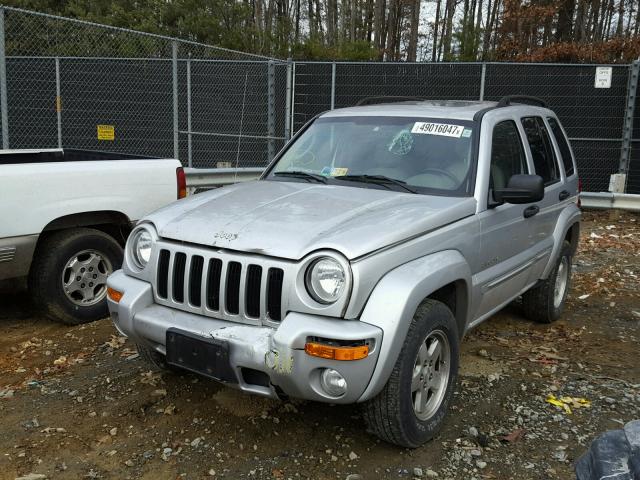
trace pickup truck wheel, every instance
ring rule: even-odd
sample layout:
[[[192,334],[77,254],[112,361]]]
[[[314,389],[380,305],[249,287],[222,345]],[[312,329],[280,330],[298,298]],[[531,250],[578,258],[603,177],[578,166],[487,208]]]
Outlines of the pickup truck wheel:
[[[98,230],[86,228],[79,228],[54,233],[43,240],[39,245],[30,271],[29,288],[34,304],[49,318],[66,324],[75,325],[90,322],[107,316],[108,312],[106,302],[106,280],[109,274],[121,267],[123,250],[114,238]]]
[[[560,255],[554,268],[547,279],[542,281],[537,285],[523,294],[523,309],[526,317],[537,322],[544,323],[552,323],[560,317],[564,308],[571,281],[572,253],[571,244],[566,241],[563,244]]]
[[[438,301],[429,299],[422,303],[415,313],[401,351],[387,383],[378,395],[364,404],[364,418],[370,432],[390,443],[409,448],[416,448],[433,438],[440,429],[452,398],[457,378],[459,359],[459,340],[455,318],[447,306]]]

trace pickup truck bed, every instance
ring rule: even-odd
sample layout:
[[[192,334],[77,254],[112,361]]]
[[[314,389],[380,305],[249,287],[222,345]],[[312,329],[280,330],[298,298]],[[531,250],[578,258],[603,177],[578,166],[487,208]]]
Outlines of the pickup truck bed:
[[[63,162],[95,161],[100,160],[129,160],[136,159],[140,160],[145,159],[153,160],[159,158],[155,157],[104,151],[97,151],[77,149],[22,149],[20,150],[0,150],[0,165],[38,163]]]
[[[64,300],[73,300],[73,296],[67,298],[63,290],[77,287],[69,285],[71,250],[79,248],[78,252],[102,252],[102,263],[81,268],[103,268],[107,274],[119,267],[122,260],[122,247],[134,223],[145,215],[183,196],[186,189],[181,163],[177,160],[109,152],[72,149],[48,149],[44,150],[0,150],[0,191],[2,195],[0,207],[0,280],[29,276],[29,288],[47,292],[48,299],[40,298],[41,303],[49,304],[56,295]],[[95,298],[90,301],[89,283],[83,279],[79,285],[85,285],[85,300],[75,291],[77,302],[66,305],[68,315],[55,314],[50,316],[72,323],[98,318],[106,313],[103,291],[95,287]],[[62,252],[70,257],[66,259],[54,258]],[[81,311],[92,311],[92,315],[82,316]],[[90,262],[85,255],[76,260]],[[65,244],[70,250],[62,249]]]

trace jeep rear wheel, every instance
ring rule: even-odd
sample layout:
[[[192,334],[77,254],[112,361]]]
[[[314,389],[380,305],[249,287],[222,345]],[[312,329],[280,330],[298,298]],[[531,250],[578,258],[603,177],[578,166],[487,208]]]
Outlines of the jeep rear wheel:
[[[571,279],[572,257],[571,243],[565,241],[562,246],[559,258],[557,259],[556,264],[547,279],[541,281],[534,287],[523,294],[523,308],[525,316],[530,319],[542,323],[551,323],[558,319],[562,313],[570,286]]]
[[[386,385],[378,395],[364,404],[364,418],[370,431],[383,440],[404,447],[415,448],[432,439],[440,429],[452,398],[457,378],[459,355],[459,339],[455,319],[452,313],[443,303],[428,298],[416,311],[397,361]]]

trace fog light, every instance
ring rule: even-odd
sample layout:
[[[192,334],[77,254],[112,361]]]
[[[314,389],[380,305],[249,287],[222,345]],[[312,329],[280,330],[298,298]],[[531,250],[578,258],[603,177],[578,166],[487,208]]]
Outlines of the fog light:
[[[320,382],[323,389],[327,393],[331,396],[336,397],[342,396],[346,392],[347,388],[347,383],[345,379],[338,371],[331,369],[325,369],[322,373],[320,378]]]

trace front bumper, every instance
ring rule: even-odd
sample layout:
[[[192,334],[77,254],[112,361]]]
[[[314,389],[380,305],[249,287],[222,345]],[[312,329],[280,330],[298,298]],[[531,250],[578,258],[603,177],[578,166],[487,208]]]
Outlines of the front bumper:
[[[119,304],[109,299],[108,303],[112,319],[117,329],[137,343],[153,348],[161,354],[165,354],[166,333],[169,328],[176,328],[206,338],[214,338],[228,342],[230,364],[237,378],[237,388],[247,392],[276,398],[282,393],[290,397],[335,403],[354,403],[360,398],[367,387],[375,368],[382,339],[382,329],[357,320],[345,320],[298,313],[289,313],[277,328],[265,326],[252,326],[216,319],[174,309],[156,304],[150,284],[117,271],[108,278],[108,286],[124,294]],[[303,350],[308,337],[326,338],[340,340],[371,340],[369,357],[354,361],[338,361],[309,356]],[[320,373],[323,368],[332,368],[341,373],[347,382],[347,392],[339,398],[329,396],[320,386]],[[268,376],[269,382],[254,383],[255,375],[246,375],[247,371],[260,372]]]

